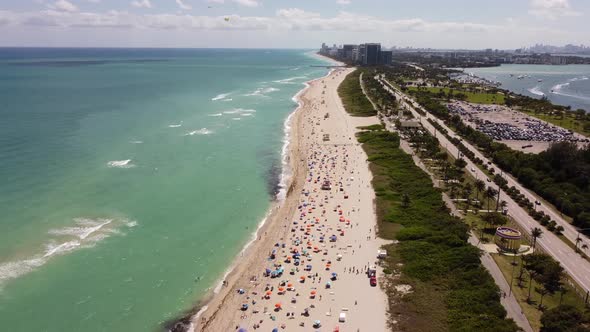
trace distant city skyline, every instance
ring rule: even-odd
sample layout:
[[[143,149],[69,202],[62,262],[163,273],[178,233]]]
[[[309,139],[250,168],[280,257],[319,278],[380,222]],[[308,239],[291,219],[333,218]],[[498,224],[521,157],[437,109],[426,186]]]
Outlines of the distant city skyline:
[[[587,22],[590,17],[590,2],[582,0],[502,0],[490,1],[448,0],[443,3],[437,0],[400,1],[396,0],[326,0],[318,1],[250,0],[3,0],[0,6],[0,46],[137,47],[211,47],[244,48],[318,48],[321,43],[356,44],[368,41],[380,42],[386,47],[448,48],[477,49],[489,48],[512,49],[542,44],[561,46],[568,44],[590,45],[590,37],[587,33]]]

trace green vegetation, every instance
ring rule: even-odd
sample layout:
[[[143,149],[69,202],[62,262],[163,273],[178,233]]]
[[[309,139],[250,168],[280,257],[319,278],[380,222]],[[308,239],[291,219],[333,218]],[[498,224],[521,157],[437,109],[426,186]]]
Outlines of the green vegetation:
[[[425,91],[432,95],[442,99],[458,99],[473,103],[484,104],[504,104],[505,100],[503,93],[493,92],[495,93],[486,92],[470,91],[466,89],[455,89],[444,87],[408,87],[408,91],[412,94],[415,91]]]
[[[590,137],[590,118],[584,114],[584,116],[580,116],[580,114],[572,112],[556,111],[544,113],[537,112],[525,109],[521,110],[527,114],[550,123],[581,134]]]
[[[562,305],[548,310],[543,313],[541,320],[542,326],[540,330],[542,332],[590,332],[590,313],[584,313],[576,307],[569,305]]]
[[[559,264],[550,257],[544,254],[534,254],[515,258],[502,255],[492,255],[508,282],[513,278],[513,284],[512,291],[533,329],[537,331],[547,324],[543,319],[545,312],[554,310],[561,305],[571,306],[578,312],[582,313],[586,310],[583,302],[570,285],[564,281]],[[549,330],[545,331],[579,331],[577,330],[563,329]]]
[[[362,78],[366,94],[367,94],[371,101],[375,104],[378,109],[379,114],[382,114],[386,116],[389,116],[398,109],[398,105],[395,97],[383,88],[383,86],[375,79],[373,71],[366,70],[362,77]]]
[[[554,105],[545,97],[538,99],[526,96],[516,94],[505,91],[509,98],[506,98],[506,105],[515,107],[530,115],[554,124],[577,132],[587,136],[590,134],[590,113],[586,113],[583,109],[572,110],[569,106]]]
[[[574,143],[563,142],[552,144],[549,149],[539,154],[529,154],[513,150],[503,144],[494,142],[490,137],[464,124],[458,116],[453,116],[447,122],[457,133],[480,148],[503,170],[515,176],[524,185],[552,204],[560,211],[568,215],[574,216],[574,224],[583,228],[590,227],[590,217],[583,213],[590,210],[590,147],[580,148]],[[544,216],[539,216],[539,220]]]
[[[359,140],[368,154],[374,176],[373,184],[376,190],[380,237],[400,240],[399,244],[389,245],[387,249],[395,254],[386,260],[386,268],[390,271],[400,270],[398,263],[402,263],[400,282],[412,284],[414,292],[403,297],[401,304],[398,297],[390,296],[390,310],[398,315],[399,327],[404,330],[423,331],[440,331],[444,330],[463,331],[518,331],[514,322],[505,318],[506,312],[499,302],[499,290],[486,270],[481,266],[478,249],[467,243],[467,226],[459,219],[450,215],[442,200],[440,191],[434,188],[429,176],[417,167],[410,156],[399,149],[399,137],[395,134],[383,131],[366,131],[359,134]],[[401,229],[393,231],[392,223],[402,225]]]
[[[353,116],[375,116],[377,112],[362,91],[359,78],[362,71],[358,69],[348,75],[340,85],[338,89],[338,92],[347,111]]]

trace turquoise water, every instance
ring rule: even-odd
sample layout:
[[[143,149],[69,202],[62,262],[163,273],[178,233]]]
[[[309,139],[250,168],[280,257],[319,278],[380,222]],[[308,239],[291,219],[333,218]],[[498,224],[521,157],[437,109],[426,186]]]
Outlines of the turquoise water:
[[[590,112],[590,65],[572,65],[562,66],[540,65],[503,65],[499,67],[479,68],[469,68],[464,71],[473,73],[477,76],[500,82],[502,88],[521,94],[537,98],[541,98],[545,96],[555,104],[570,106],[575,110],[580,108]],[[522,79],[517,79],[518,75],[529,76]]]
[[[307,80],[325,75],[328,69],[309,66],[325,63],[304,51],[288,50],[150,50],[82,49],[0,49],[0,199],[0,323],[5,331],[145,331],[156,330],[195,305],[208,288],[215,286],[264,216],[271,200],[276,193],[280,171],[285,119],[296,106],[292,98]]]

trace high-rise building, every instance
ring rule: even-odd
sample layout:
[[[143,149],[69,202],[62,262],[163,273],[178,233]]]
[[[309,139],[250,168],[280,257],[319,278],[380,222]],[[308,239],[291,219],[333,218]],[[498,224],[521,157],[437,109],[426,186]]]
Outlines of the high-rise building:
[[[365,65],[372,66],[380,64],[381,46],[379,43],[366,43],[365,46],[364,51],[365,55],[364,55],[362,64]]]
[[[343,47],[343,58],[346,60],[353,60],[353,50],[355,49],[356,45],[348,44],[344,44]]]
[[[366,44],[360,44],[358,48],[358,53],[356,62],[360,63],[361,64],[366,64]]]
[[[381,51],[380,56],[380,64],[385,65],[390,65],[392,62],[393,52],[391,51]]]

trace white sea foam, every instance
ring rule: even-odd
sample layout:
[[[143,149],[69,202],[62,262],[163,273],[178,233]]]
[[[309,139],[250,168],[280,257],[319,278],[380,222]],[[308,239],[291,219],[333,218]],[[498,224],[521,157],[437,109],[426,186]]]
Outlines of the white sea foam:
[[[237,121],[242,120],[242,118],[236,117],[234,118],[232,118],[232,120],[236,120]]]
[[[131,144],[141,144],[144,142],[139,140],[133,140],[135,141],[130,141]]]
[[[254,91],[254,92],[243,95],[246,96],[253,96],[264,97],[268,97],[267,94],[278,91],[280,91],[280,89],[272,87],[266,87],[262,88],[259,88]]]
[[[256,112],[256,110],[252,109],[235,108],[233,109],[222,112],[225,114],[238,114],[242,115],[247,114],[251,114]]]
[[[283,84],[298,84],[294,82],[293,81],[301,79],[304,79],[308,77],[306,76],[298,76],[294,77],[278,80],[273,81],[273,82]]]
[[[276,199],[283,200],[286,196],[286,187],[291,176],[291,172],[289,164],[289,157],[288,153],[289,149],[290,141],[291,123],[293,115],[299,110],[303,103],[299,99],[299,97],[304,91],[308,89],[310,85],[307,82],[303,84],[306,86],[296,94],[292,99],[299,106],[287,118],[284,123],[284,135],[282,151],[282,171],[279,185],[280,189]],[[244,246],[239,255],[239,256],[243,256],[244,252],[257,240],[259,231],[265,224],[272,211],[273,210],[269,210],[264,218],[259,222],[257,229],[253,233],[249,242]],[[222,289],[223,282],[235,267],[238,260],[235,260],[229,268],[225,272],[221,279],[214,289],[214,293],[218,293]],[[207,310],[208,306],[206,305],[199,310],[196,315],[192,316],[192,320],[197,319],[201,314]],[[317,80],[324,78],[334,71],[332,68],[326,76],[318,78]],[[194,331],[194,326],[191,324],[188,331]],[[257,112],[254,110],[242,110],[251,113]]]
[[[182,126],[182,122],[178,123],[180,124],[173,124],[167,126],[170,128],[177,128]]]
[[[128,160],[118,160],[110,161],[106,164],[110,167],[117,168],[131,168],[136,166],[130,162],[133,160],[129,159],[126,159]]]
[[[213,117],[220,117],[224,115],[221,113],[214,113],[212,114],[208,114],[208,116]]]
[[[544,93],[540,90],[540,86],[535,86],[535,87],[528,89],[528,91],[536,95],[540,96],[544,96],[546,94]]]
[[[223,99],[220,101],[227,102],[234,100],[231,98],[224,98],[226,99]]]
[[[79,249],[87,248],[91,248],[99,242],[114,234],[124,234],[117,230],[123,226],[136,225],[135,221],[96,218],[98,219],[84,218],[73,219],[74,225],[48,231],[50,237],[44,245],[45,249],[43,251],[24,259],[0,263],[0,286],[8,280],[14,279],[31,272],[49,262],[53,257],[66,254]]]
[[[206,128],[202,128],[200,129],[191,131],[185,134],[185,136],[203,135],[208,135],[213,134],[213,131],[210,130]]]
[[[216,101],[221,100],[227,98],[230,94],[231,96],[231,92],[229,93],[225,93],[219,94],[211,99],[212,101]]]

